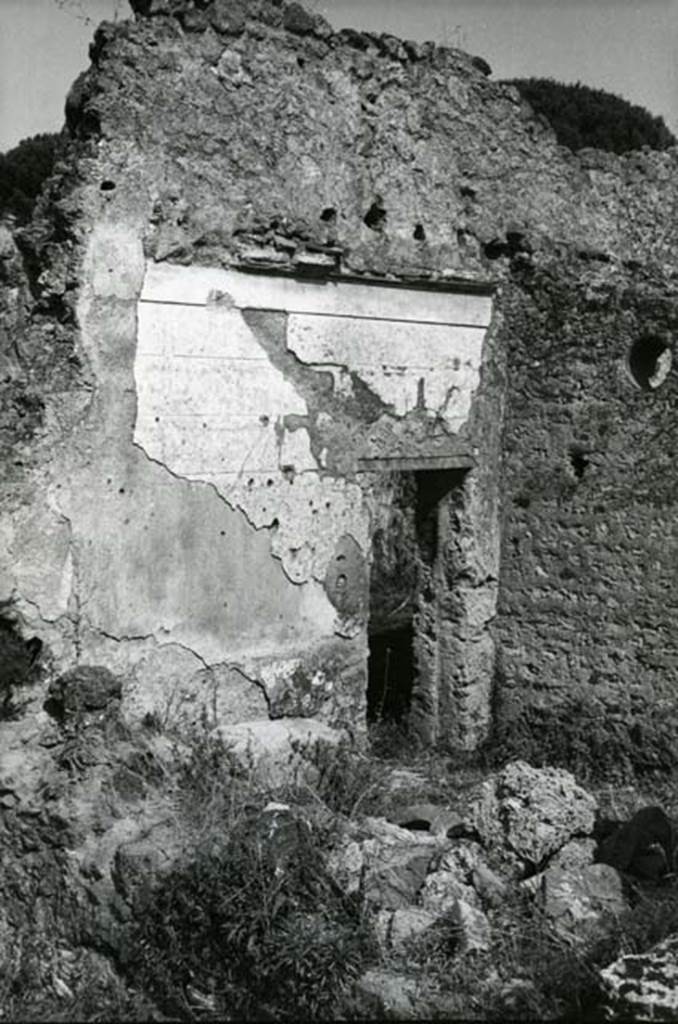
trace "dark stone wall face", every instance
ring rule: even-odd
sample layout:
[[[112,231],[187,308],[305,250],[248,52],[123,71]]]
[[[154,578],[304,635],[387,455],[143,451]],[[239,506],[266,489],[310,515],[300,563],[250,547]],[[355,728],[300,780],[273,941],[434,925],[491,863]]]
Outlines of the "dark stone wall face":
[[[638,747],[654,742],[651,711],[660,707],[664,723],[677,721],[676,671],[678,667],[676,566],[678,562],[676,443],[678,388],[675,372],[669,366],[678,330],[677,286],[654,268],[612,267],[569,254],[537,266],[516,267],[506,306],[508,389],[504,439],[504,487],[502,565],[497,635],[502,652],[500,729],[532,704],[562,716],[563,731],[579,731],[582,748],[590,742],[591,714],[607,735],[644,728]],[[580,721],[569,719],[562,706],[580,702],[585,710]],[[544,756],[551,738],[543,736]]]

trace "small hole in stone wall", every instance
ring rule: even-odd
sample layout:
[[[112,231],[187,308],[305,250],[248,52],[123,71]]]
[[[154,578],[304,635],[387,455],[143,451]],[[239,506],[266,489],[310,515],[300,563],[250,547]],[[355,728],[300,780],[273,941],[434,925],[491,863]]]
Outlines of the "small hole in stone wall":
[[[414,229],[413,236],[415,240],[422,241],[426,240],[426,233],[424,228],[421,223],[417,223]]]
[[[336,209],[332,207],[326,207],[322,212],[320,216],[321,221],[328,223],[335,223],[337,218]]]
[[[387,217],[387,212],[379,199],[377,199],[371,205],[364,218],[364,222],[369,229],[376,231],[382,231]]]
[[[470,186],[462,186],[460,189],[460,195],[464,198],[475,199],[477,194],[475,189]]]
[[[490,260],[498,259],[509,255],[510,250],[508,245],[500,239],[496,238],[483,245],[483,250],[486,257]]]
[[[272,487],[274,482],[272,478],[268,478],[266,482],[266,486],[270,488],[271,487]]]
[[[109,180],[104,180],[99,187],[102,192],[107,192],[115,190],[116,185],[113,181]]]
[[[590,459],[587,452],[579,446],[573,445],[569,451],[569,457],[572,468],[576,477],[582,479],[590,463]]]
[[[300,56],[297,56],[297,64],[299,68],[303,68],[304,67],[306,62],[304,58]]]
[[[646,337],[637,340],[630,349],[628,364],[629,370],[636,384],[644,390],[655,390],[664,383],[670,371],[672,364],[672,354],[667,345],[658,338]]]

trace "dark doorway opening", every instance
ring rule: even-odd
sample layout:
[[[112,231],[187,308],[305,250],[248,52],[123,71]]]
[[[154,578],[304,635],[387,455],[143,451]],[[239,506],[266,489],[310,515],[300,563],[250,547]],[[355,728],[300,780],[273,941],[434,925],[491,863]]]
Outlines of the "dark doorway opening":
[[[369,644],[367,705],[368,709],[368,722],[383,721],[404,722],[409,710],[414,675],[413,626],[409,625],[395,630],[370,635]]]
[[[370,577],[370,613],[368,625],[369,655],[368,664],[367,716],[370,723],[380,720],[403,722],[408,718],[414,690],[424,669],[419,651],[423,633],[427,634],[426,647],[430,650],[435,628],[437,590],[436,575],[441,544],[446,539],[440,535],[448,518],[441,516],[441,508],[450,492],[462,483],[465,471],[458,469],[422,469],[393,472],[385,476],[372,538],[372,561]],[[431,670],[428,664],[425,671],[430,675]]]

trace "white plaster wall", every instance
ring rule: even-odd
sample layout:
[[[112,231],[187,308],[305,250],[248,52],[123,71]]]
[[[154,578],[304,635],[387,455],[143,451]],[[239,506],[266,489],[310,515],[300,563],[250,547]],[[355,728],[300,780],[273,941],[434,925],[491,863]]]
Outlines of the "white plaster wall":
[[[349,533],[366,553],[370,519],[358,484],[324,475],[312,454],[309,436],[303,425],[288,430],[284,418],[309,414],[304,398],[269,358],[242,314],[247,309],[287,312],[287,346],[304,364],[332,372],[337,391],[348,389],[354,373],[400,418],[418,407],[446,420],[451,431],[458,431],[466,421],[478,383],[484,335],[491,313],[491,300],[485,296],[345,283],[304,283],[288,279],[207,268],[149,265],[138,311],[138,341],[134,368],[138,403],[134,440],[149,456],[186,480],[211,483],[231,506],[242,510],[255,528],[271,527],[271,546],[292,581],[323,580],[338,537]]]
[[[318,369],[329,368],[333,373],[337,390],[350,389],[351,371],[355,372],[398,416],[403,416],[419,407],[442,417],[453,432],[458,432],[468,418],[473,395],[478,386],[484,328],[479,327],[384,319],[292,314],[289,319],[288,346],[302,361]]]

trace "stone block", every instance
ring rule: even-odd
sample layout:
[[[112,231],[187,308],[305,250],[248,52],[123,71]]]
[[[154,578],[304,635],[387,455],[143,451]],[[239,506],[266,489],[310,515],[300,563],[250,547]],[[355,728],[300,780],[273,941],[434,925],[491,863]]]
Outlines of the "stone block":
[[[621,878],[615,869],[605,864],[592,864],[576,869],[550,867],[544,872],[541,884],[542,899],[545,913],[559,931],[567,936],[584,940],[595,933],[597,925],[607,916],[618,916],[628,907],[623,896]]]
[[[403,951],[411,941],[421,936],[434,926],[437,920],[437,916],[422,908],[408,906],[398,909],[393,912],[382,910],[377,916],[376,926],[378,937],[383,948],[390,948],[397,952]]]
[[[480,796],[472,809],[474,824],[485,846],[497,850],[515,864],[519,873],[528,865],[537,866],[560,849],[575,836],[587,836],[592,832],[595,820],[596,804],[594,798],[576,783],[572,774],[562,769],[548,768],[538,769],[518,760],[510,764],[483,784]]]
[[[292,718],[288,719],[251,721],[230,726],[219,727],[215,730],[220,736],[242,770],[253,774],[263,783],[275,787],[290,784],[301,777],[311,779],[318,775],[312,763],[314,753],[320,748],[336,748],[345,737],[344,733],[311,719]]]
[[[678,1016],[678,935],[673,935],[643,954],[625,955],[603,970],[600,975],[606,995],[605,1001],[608,1021],[632,1021],[675,1020]]]

